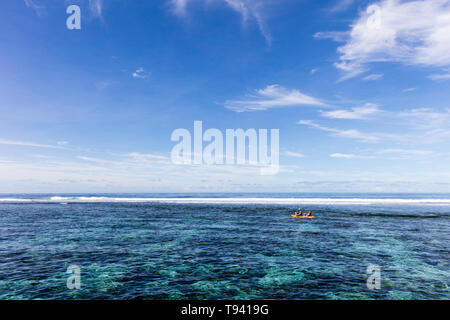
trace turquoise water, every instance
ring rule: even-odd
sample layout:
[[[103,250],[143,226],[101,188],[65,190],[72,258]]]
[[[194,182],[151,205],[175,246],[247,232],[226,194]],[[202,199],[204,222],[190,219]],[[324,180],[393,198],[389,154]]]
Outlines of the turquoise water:
[[[249,195],[91,195],[89,199],[80,195],[27,195],[1,195],[0,200],[0,299],[128,299],[132,298],[153,299],[450,299],[449,283],[450,205],[382,203],[370,204],[325,204],[318,203],[305,205],[281,204],[258,204],[248,200]],[[285,198],[324,199],[450,199],[449,195],[251,195],[263,199]],[[81,269],[81,289],[69,290],[66,286],[66,270],[69,265],[78,265]],[[368,290],[366,269],[371,263],[381,268],[381,290]],[[183,199],[203,197],[195,203],[165,203],[148,200],[118,202],[111,199],[143,198],[148,199],[164,197]],[[299,206],[315,211],[316,220],[292,219],[288,213]],[[208,203],[210,198],[241,198],[237,203]]]

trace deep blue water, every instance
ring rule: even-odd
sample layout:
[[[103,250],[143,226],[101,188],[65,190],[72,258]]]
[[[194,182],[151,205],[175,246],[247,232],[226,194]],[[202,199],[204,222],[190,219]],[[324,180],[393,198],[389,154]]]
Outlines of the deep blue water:
[[[159,299],[450,299],[449,283],[450,279],[450,205],[405,204],[347,205],[311,204],[305,205],[238,203],[232,204],[202,203],[112,202],[108,198],[185,198],[232,197],[289,198],[450,199],[449,195],[311,194],[253,195],[205,194],[129,195],[90,195],[86,197],[102,197],[102,201],[86,201],[80,198],[87,195],[0,195],[0,299],[128,299],[132,298]],[[69,290],[66,286],[66,270],[69,265],[78,265],[81,269],[81,290]],[[381,268],[381,290],[368,290],[366,269],[371,263]],[[290,212],[299,206],[312,210],[317,218],[312,220],[290,218]],[[24,199],[40,201],[19,202]]]

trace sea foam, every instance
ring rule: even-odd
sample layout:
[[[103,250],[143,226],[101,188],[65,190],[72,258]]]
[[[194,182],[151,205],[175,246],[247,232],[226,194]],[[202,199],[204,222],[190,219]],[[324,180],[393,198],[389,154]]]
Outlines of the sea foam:
[[[238,197],[224,198],[177,198],[173,197],[161,198],[154,198],[148,197],[144,198],[130,197],[116,197],[86,196],[72,197],[54,196],[49,198],[0,198],[0,203],[161,203],[184,204],[234,204],[291,205],[302,205],[306,204],[311,205],[450,205],[450,199],[412,199],[390,198],[322,198],[256,198],[242,198]]]

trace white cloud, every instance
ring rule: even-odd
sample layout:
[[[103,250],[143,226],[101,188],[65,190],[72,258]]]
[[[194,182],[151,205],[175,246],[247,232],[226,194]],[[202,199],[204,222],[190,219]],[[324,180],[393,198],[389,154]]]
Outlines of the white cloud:
[[[34,0],[24,0],[26,6],[29,8],[33,9],[38,16],[41,16],[44,10],[44,6],[38,3],[38,1]]]
[[[102,164],[120,164],[120,162],[113,161],[109,160],[107,160],[96,158],[84,156],[78,156],[75,158],[86,161],[91,162]]]
[[[43,144],[36,143],[32,142],[16,141],[4,139],[0,139],[0,144],[7,145],[23,146],[28,147],[46,148],[57,149],[63,149],[63,147],[59,146]]]
[[[412,87],[410,88],[406,88],[401,91],[405,93],[411,92],[417,90],[417,88]]]
[[[450,78],[450,72],[447,73],[437,74],[430,75],[428,78],[435,81],[442,81],[449,80]]]
[[[224,3],[230,7],[233,10],[241,15],[244,24],[251,20],[253,20],[257,25],[261,33],[265,39],[268,45],[271,45],[272,37],[268,31],[266,27],[264,16],[264,4],[271,2],[267,0],[263,1],[259,0],[170,0],[173,9],[173,13],[181,17],[186,16],[188,4],[194,2],[201,2],[210,3],[214,2],[219,3]]]
[[[425,150],[402,149],[383,149],[385,150],[378,151],[377,154],[397,154],[409,156],[422,156],[429,155],[433,154],[433,151]]]
[[[296,123],[299,124],[308,126],[312,128],[324,131],[329,132],[338,137],[354,139],[359,140],[363,142],[377,142],[380,140],[380,136],[377,134],[367,134],[363,133],[358,130],[354,129],[345,129],[347,130],[332,128],[328,127],[317,124],[310,120],[301,120]]]
[[[446,109],[443,111],[437,111],[430,108],[414,108],[416,109],[406,110],[399,113],[399,117],[407,121],[411,124],[420,129],[450,129],[450,108]]]
[[[267,192],[275,190],[282,192],[295,192],[300,187],[304,191],[354,191],[375,188],[386,191],[392,183],[402,183],[401,187],[397,185],[393,191],[406,191],[405,187],[411,186],[430,191],[430,183],[436,183],[436,191],[443,191],[441,183],[445,183],[448,189],[449,173],[436,167],[418,167],[418,171],[400,171],[396,169],[391,171],[380,171],[375,168],[360,171],[352,167],[341,170],[329,170],[325,171],[304,169],[293,166],[287,166],[282,169],[284,175],[277,180],[272,176],[261,176],[258,166],[214,165],[210,166],[204,165],[173,165],[169,159],[166,163],[156,154],[142,154],[134,151],[128,154],[105,155],[106,158],[95,158],[85,154],[72,161],[66,157],[60,159],[56,157],[27,159],[19,155],[15,161],[0,159],[0,192],[28,192],[64,193],[115,192],[224,192],[239,191]],[[148,157],[148,162],[136,161],[130,154]],[[332,185],[344,187],[344,189],[333,189]],[[411,172],[414,172],[414,180],[411,180]],[[357,155],[353,158],[369,156]]]
[[[313,75],[316,73],[318,73],[316,72],[320,69],[319,68],[315,68],[310,70],[310,74]]]
[[[188,0],[170,0],[170,2],[171,2],[174,14],[181,16],[186,14],[186,8]]]
[[[419,109],[413,109],[400,112],[384,112],[391,120],[395,120],[395,127],[401,130],[396,133],[382,132],[364,133],[354,129],[341,129],[333,128],[321,125],[309,120],[301,120],[296,123],[308,126],[315,129],[332,133],[335,136],[355,139],[364,142],[377,142],[383,140],[393,142],[413,143],[432,144],[446,142],[450,139],[450,109],[439,111],[427,108],[421,108]],[[339,117],[344,118],[354,117],[354,115],[344,110],[340,110],[338,113],[328,115],[335,118]]]
[[[304,154],[295,152],[286,151],[285,153],[284,151],[284,155],[290,157],[302,158],[305,157]]]
[[[153,154],[145,154],[137,152],[134,152],[126,154],[126,156],[139,160],[145,160],[143,161],[150,160],[166,160],[170,159],[166,156]]]
[[[365,119],[369,116],[374,114],[380,112],[377,105],[370,103],[368,103],[362,107],[351,108],[353,109],[351,110],[342,110],[326,111],[328,112],[321,111],[322,115],[325,117],[335,119]]]
[[[331,156],[329,157],[336,158],[342,158],[349,159],[354,158],[357,156],[353,154],[346,154],[338,153],[334,153],[329,155]]]
[[[414,129],[421,133],[416,136],[417,141],[422,141],[425,143],[435,143],[450,140],[450,108],[443,111],[438,111],[428,108],[420,108],[404,111],[399,113],[398,116],[403,119],[406,123]]]
[[[384,150],[374,151],[373,154],[380,155],[390,155],[401,156],[398,158],[394,158],[397,159],[415,158],[419,157],[430,156],[434,154],[434,152],[429,150],[407,149],[382,149]],[[329,156],[333,158],[356,159],[354,158],[361,159],[373,159],[376,157],[372,155],[351,154],[339,153],[334,153]]]
[[[61,186],[65,187],[66,192],[90,192],[113,189],[123,192],[131,192],[135,190],[150,190],[154,192],[174,191],[179,192],[187,192],[192,188],[205,191],[218,190],[240,190],[238,186],[242,184],[243,190],[247,184],[259,184],[272,187],[273,176],[260,176],[260,167],[253,165],[176,165],[167,157],[156,154],[145,154],[137,152],[132,152],[113,156],[109,154],[107,158],[92,157],[88,155],[82,155],[76,156],[75,160],[42,158],[29,160],[19,157],[16,161],[0,160],[0,187],[8,186],[9,193],[15,187],[30,190],[30,186],[38,191],[64,192]],[[288,172],[282,166],[280,172]]]
[[[354,129],[350,129],[346,130],[339,130],[336,132],[336,136],[346,138],[348,138],[360,140],[364,142],[377,142],[381,139],[379,137],[373,134],[369,134],[363,133],[358,130]]]
[[[294,89],[290,90],[277,85],[270,85],[265,88],[257,90],[255,95],[249,95],[246,100],[227,100],[224,105],[229,109],[238,112],[265,110],[273,108],[300,106],[327,106],[322,102],[315,98],[302,93],[299,91]]]
[[[450,0],[405,1],[395,0],[383,0],[371,4],[352,25],[347,34],[347,39],[345,44],[337,49],[340,54],[340,62],[336,63],[336,67],[346,72],[344,79],[353,77],[367,70],[367,64],[374,62],[398,62],[408,65],[414,65],[444,67],[450,66],[450,42],[448,38],[450,31]]]
[[[135,78],[139,78],[144,79],[148,77],[148,74],[146,74],[143,67],[141,67],[136,70],[136,71],[132,73],[132,77]]]
[[[348,38],[348,34],[347,32],[333,31],[329,31],[325,32],[318,32],[313,36],[317,39],[322,39],[320,40],[327,39],[331,39],[337,42],[345,42]]]
[[[356,0],[338,0],[333,7],[329,8],[328,11],[328,12],[332,13],[336,13],[347,10],[355,1]]]
[[[372,159],[376,158],[375,155],[382,156],[394,156],[387,159],[394,160],[417,159],[422,159],[425,157],[436,155],[435,152],[429,150],[409,149],[402,149],[398,148],[396,149],[385,149],[371,152],[372,155],[351,154],[341,153],[334,153],[329,156],[333,158],[354,159]]]
[[[329,157],[335,158],[352,159],[358,158],[361,159],[371,159],[375,157],[371,156],[368,156],[352,154],[334,153],[329,155],[331,156]]]
[[[364,81],[374,81],[379,80],[383,78],[384,74],[370,74],[363,78]]]
[[[101,18],[102,20],[103,14],[102,16],[103,5],[103,1],[101,0],[89,0],[89,9],[92,15],[98,18]]]

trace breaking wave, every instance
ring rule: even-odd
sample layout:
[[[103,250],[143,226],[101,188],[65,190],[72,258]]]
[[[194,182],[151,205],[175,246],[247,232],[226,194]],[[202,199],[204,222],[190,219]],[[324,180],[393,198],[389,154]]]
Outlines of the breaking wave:
[[[63,196],[53,196],[48,198],[0,198],[0,203],[162,203],[185,204],[258,204],[295,205],[301,205],[305,204],[310,205],[433,205],[450,206],[450,199],[410,199],[390,198],[386,199],[382,198],[266,198],[242,198],[238,197],[222,198],[183,198],[169,197],[163,198],[141,197],[112,197],[90,196],[65,197]]]

